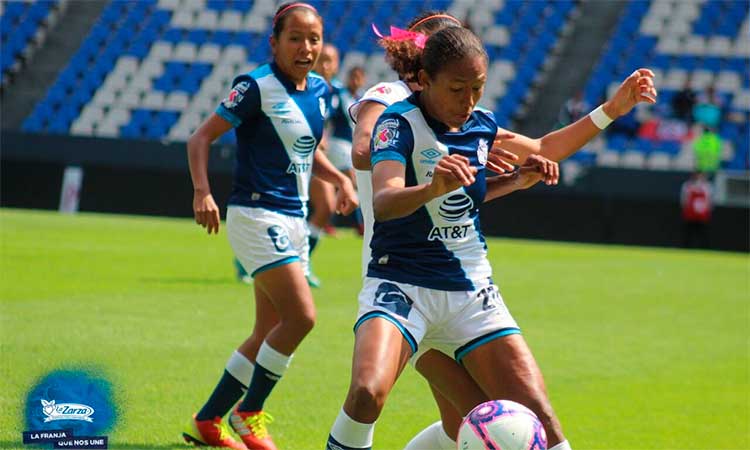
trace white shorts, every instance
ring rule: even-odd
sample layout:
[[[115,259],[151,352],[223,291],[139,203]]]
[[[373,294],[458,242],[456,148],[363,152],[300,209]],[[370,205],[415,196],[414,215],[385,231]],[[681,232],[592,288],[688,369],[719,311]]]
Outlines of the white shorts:
[[[436,349],[452,357],[460,363],[464,356],[476,348],[494,339],[512,334],[520,334],[520,329],[505,305],[497,287],[488,280],[485,284],[472,291],[442,291],[381,279],[366,277],[359,298],[359,310],[355,330],[366,320],[376,317],[381,317],[393,323],[399,330],[412,348],[413,354],[411,360],[413,364],[429,349]]]
[[[306,221],[303,217],[295,217],[281,214],[266,209],[237,206],[229,206],[227,210],[227,233],[230,244],[235,255],[247,272],[253,277],[266,270],[296,261],[301,263],[305,275],[309,275],[309,245],[308,240],[309,232]]]
[[[355,170],[359,202],[359,206],[363,217],[364,234],[362,244],[362,277],[364,278],[367,273],[367,268],[370,261],[371,253],[370,245],[373,233],[374,221],[372,181],[372,175],[371,171]]]
[[[351,154],[352,148],[352,142],[344,139],[329,137],[328,142],[328,148],[326,149],[326,153],[329,160],[339,171],[348,171],[353,167]]]

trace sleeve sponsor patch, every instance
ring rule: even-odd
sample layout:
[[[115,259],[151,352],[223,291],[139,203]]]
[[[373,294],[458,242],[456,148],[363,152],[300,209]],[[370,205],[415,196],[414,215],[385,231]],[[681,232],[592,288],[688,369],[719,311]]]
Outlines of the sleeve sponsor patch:
[[[399,134],[399,122],[395,119],[387,119],[378,125],[373,136],[373,145],[375,149],[382,149],[397,145]]]

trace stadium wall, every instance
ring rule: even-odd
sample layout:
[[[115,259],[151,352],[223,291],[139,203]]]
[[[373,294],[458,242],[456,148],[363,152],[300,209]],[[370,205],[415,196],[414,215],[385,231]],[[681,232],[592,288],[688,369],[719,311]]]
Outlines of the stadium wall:
[[[64,168],[73,165],[85,169],[80,195],[80,207],[82,211],[192,217],[192,191],[184,144],[43,135],[3,132],[1,136],[2,150],[0,161],[0,205],[4,207],[58,209]],[[689,175],[682,172],[660,172],[596,168],[583,173],[573,185],[550,188],[542,185],[494,201],[482,210],[483,231],[488,235],[522,238],[653,246],[681,246],[683,234],[679,202],[680,185]],[[749,252],[750,248],[750,208],[716,207],[710,229],[710,244],[713,249]],[[209,163],[213,193],[218,202],[223,203],[228,196],[231,185],[233,150],[232,146],[217,146],[212,149]]]

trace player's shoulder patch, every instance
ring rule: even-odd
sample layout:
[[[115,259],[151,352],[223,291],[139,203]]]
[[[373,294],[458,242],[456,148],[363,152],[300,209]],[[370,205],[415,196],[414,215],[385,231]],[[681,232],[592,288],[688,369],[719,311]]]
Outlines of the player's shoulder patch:
[[[226,98],[221,103],[226,109],[234,109],[243,99],[251,85],[252,79],[244,75],[236,78],[233,83],[233,86]]]
[[[397,117],[389,117],[379,122],[373,134],[373,145],[376,150],[384,149],[388,147],[395,146],[398,142],[399,135],[400,121]]]

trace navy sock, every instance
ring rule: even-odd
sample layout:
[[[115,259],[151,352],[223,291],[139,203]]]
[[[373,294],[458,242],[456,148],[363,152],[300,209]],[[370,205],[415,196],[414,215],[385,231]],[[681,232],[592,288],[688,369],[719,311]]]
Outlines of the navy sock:
[[[311,254],[314,250],[317,245],[318,241],[319,241],[319,237],[313,237],[311,234],[309,237],[309,253]]]
[[[196,417],[197,420],[211,420],[217,417],[223,417],[241,397],[246,387],[229,373],[225,370],[219,382],[207,402],[199,412]]]
[[[371,450],[372,447],[364,447],[360,448],[350,447],[342,444],[337,441],[329,434],[328,440],[327,441],[326,450]]]
[[[256,360],[256,363],[252,378],[247,394],[237,409],[244,412],[258,411],[262,410],[265,401],[277,383],[281,376],[273,373],[262,366]]]

